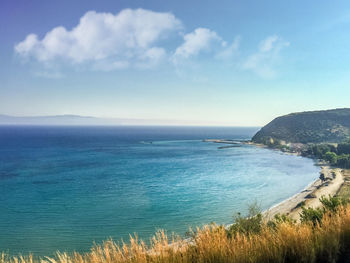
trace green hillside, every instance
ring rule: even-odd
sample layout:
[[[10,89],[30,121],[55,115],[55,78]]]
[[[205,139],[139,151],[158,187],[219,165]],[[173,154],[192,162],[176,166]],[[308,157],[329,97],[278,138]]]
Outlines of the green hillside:
[[[299,143],[321,143],[325,142],[334,143],[338,143],[350,138],[350,108],[344,108],[342,109],[338,109],[319,111],[314,111],[295,113],[290,114],[276,118],[265,126],[253,136],[252,141],[258,143],[262,143],[267,144],[272,139],[282,140],[286,142]]]

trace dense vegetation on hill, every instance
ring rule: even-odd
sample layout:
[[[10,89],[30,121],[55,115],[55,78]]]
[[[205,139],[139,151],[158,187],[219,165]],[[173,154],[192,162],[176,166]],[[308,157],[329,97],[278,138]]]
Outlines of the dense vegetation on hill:
[[[305,156],[314,156],[320,159],[326,160],[327,161],[332,165],[338,166],[338,167],[350,169],[350,140],[339,144],[333,145],[335,144],[309,144],[301,153]]]
[[[273,148],[277,148],[286,151],[300,152],[303,156],[311,156],[328,161],[331,164],[343,168],[350,168],[350,109],[338,109],[322,111],[312,111],[308,112],[294,113],[284,116],[278,117],[264,127],[253,136],[252,141],[256,143],[261,143]]]
[[[329,142],[338,143],[350,138],[350,108],[345,108],[343,109],[339,109],[320,111],[312,111],[308,112],[294,113],[276,118],[256,133],[252,139],[253,142],[267,144],[272,140],[278,140],[295,143],[316,143]]]

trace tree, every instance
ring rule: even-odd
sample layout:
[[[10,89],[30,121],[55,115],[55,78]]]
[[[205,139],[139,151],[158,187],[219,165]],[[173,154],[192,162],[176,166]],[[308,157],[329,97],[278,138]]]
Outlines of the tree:
[[[329,152],[329,151],[325,153],[324,158],[326,160],[332,165],[333,165],[337,164],[337,154],[333,152]]]
[[[337,165],[343,168],[350,168],[350,155],[342,154],[341,155],[337,157]]]
[[[337,150],[338,154],[350,154],[350,143],[342,143],[338,145]]]

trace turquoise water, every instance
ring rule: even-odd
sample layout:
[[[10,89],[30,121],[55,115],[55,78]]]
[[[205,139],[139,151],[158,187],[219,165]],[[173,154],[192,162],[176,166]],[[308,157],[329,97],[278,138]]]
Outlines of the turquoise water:
[[[265,209],[297,193],[318,176],[318,170],[311,159],[283,154],[279,152],[247,145],[223,149],[217,149],[221,145],[201,141],[206,138],[248,139],[256,132],[257,128],[115,127],[16,127],[2,126],[0,131],[0,248],[13,254],[32,252],[42,255],[49,255],[57,250],[78,251],[87,251],[91,246],[93,241],[99,242],[108,238],[128,240],[128,233],[138,233],[140,237],[147,239],[159,228],[184,234],[190,226],[200,225],[214,221],[218,223],[230,223],[235,212],[245,212],[248,204],[256,200]]]

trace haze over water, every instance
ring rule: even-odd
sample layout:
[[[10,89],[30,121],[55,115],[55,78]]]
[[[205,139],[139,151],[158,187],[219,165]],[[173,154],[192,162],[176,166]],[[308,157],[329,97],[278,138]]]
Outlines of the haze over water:
[[[258,128],[150,127],[29,127],[1,126],[0,131],[0,250],[9,250],[11,254],[32,252],[42,255],[48,255],[58,250],[77,251],[87,251],[91,246],[93,241],[100,242],[110,237],[116,240],[123,238],[127,241],[129,233],[138,233],[140,237],[147,239],[159,228],[183,235],[190,226],[200,225],[214,221],[218,223],[231,223],[233,214],[237,212],[245,212],[248,204],[256,200],[265,209],[291,196],[301,190],[318,176],[319,170],[310,159],[288,155],[275,151],[247,145],[223,149],[217,149],[222,145],[201,141],[207,138],[250,139]]]

